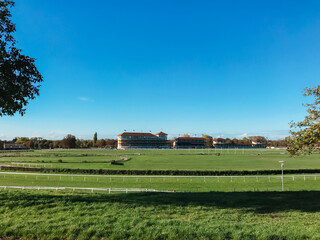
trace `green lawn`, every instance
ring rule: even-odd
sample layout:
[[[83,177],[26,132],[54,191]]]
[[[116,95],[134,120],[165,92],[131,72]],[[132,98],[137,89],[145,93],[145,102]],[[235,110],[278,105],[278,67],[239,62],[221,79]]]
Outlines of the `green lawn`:
[[[280,168],[279,160],[285,160],[285,169],[320,169],[320,155],[317,153],[310,155],[292,158],[288,156],[285,150],[250,149],[240,150],[233,149],[227,150],[203,149],[205,150],[109,150],[46,150],[24,153],[0,153],[0,163],[5,164],[15,165],[23,163],[30,163],[32,167],[35,164],[43,164],[47,167],[62,168],[97,169],[119,169],[142,170],[271,170]],[[112,165],[108,163],[112,160],[120,160],[123,156],[130,159],[121,165]]]
[[[22,186],[45,187],[71,187],[94,188],[143,188],[169,191],[198,192],[221,191],[233,192],[236,191],[281,191],[281,176],[254,176],[232,177],[176,177],[160,176],[156,177],[130,176],[103,176],[85,175],[81,176],[77,175],[61,175],[51,174],[45,175],[37,174],[33,175],[27,174],[10,174],[0,173],[0,186]],[[299,175],[294,177],[290,176],[285,176],[285,191],[320,191],[320,176],[307,176]]]
[[[52,174],[47,175],[39,174],[0,173],[0,186],[68,187],[105,188],[143,188],[172,191],[172,193],[108,193],[103,191],[63,190],[24,190],[0,189],[0,239],[264,239],[320,239],[320,176],[285,176],[285,192],[281,192],[281,176],[204,177],[132,176],[125,175],[121,176]],[[320,169],[319,153],[290,159],[284,150],[214,150],[135,150],[124,151],[114,150],[65,150],[39,151],[23,153],[0,153],[0,164],[24,163],[31,164],[45,164],[49,167],[93,169],[196,170],[261,170],[280,169],[279,160],[285,160],[285,169]],[[118,160],[124,157],[130,158],[121,165],[112,165],[107,161]]]
[[[0,190],[0,238],[5,239],[264,239],[320,239],[320,192],[237,192],[159,193],[107,194],[94,194],[47,191],[16,191]]]

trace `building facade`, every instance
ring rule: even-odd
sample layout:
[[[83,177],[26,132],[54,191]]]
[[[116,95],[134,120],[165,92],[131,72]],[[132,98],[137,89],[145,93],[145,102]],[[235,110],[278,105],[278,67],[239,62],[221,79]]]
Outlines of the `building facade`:
[[[194,137],[177,137],[179,138],[175,138],[175,140],[173,144],[173,147],[177,149],[181,149],[196,148],[206,148],[206,142],[204,138]]]
[[[255,148],[266,148],[266,143],[265,142],[253,141],[252,142],[252,147]]]
[[[221,138],[214,138],[213,141],[213,147],[216,148],[223,148],[226,146],[226,142],[225,139]]]
[[[117,148],[120,149],[163,149],[168,148],[167,134],[163,132],[160,132],[156,134],[148,133],[129,132],[125,132],[123,133],[118,135],[118,143]]]
[[[7,141],[2,141],[4,142],[0,142],[0,150],[26,150],[29,148],[23,143],[15,143]]]
[[[266,146],[266,142],[259,141],[253,140],[248,140],[250,139],[245,140],[241,140],[233,139],[233,140],[226,138],[228,139],[218,138],[214,138],[213,141],[213,148],[219,148],[217,149],[224,148],[244,148],[248,149],[253,148],[265,148]]]

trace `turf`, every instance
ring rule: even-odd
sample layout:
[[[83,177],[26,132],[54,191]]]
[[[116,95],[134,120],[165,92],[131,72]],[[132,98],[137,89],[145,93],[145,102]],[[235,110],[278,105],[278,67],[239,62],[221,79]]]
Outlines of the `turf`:
[[[311,155],[301,156],[293,158],[289,157],[285,150],[251,149],[231,149],[217,150],[213,149],[195,150],[103,150],[92,150],[46,150],[24,153],[0,153],[0,163],[5,164],[22,166],[23,163],[28,163],[32,166],[37,166],[33,164],[43,164],[47,167],[61,168],[98,169],[118,169],[141,170],[271,170],[280,168],[279,161],[284,160],[286,169],[320,169],[320,156],[317,152]],[[119,160],[126,156],[129,160],[116,165],[110,165],[110,160]],[[37,165],[41,167],[44,165]]]
[[[73,175],[75,176],[50,174],[48,175],[35,175],[21,174],[9,175],[0,173],[0,186],[22,186],[45,187],[71,187],[94,188],[143,188],[169,191],[198,192],[221,191],[231,192],[238,191],[281,191],[281,176],[254,176],[232,177],[168,177],[164,176],[158,177],[145,177],[139,176],[135,177],[123,176],[83,176]],[[284,182],[286,191],[320,191],[320,176],[308,176],[298,175],[294,177],[290,176],[286,176]]]
[[[204,177],[174,177],[162,176],[158,177],[128,176],[73,176],[65,174],[59,175],[53,174],[49,175],[7,174],[0,173],[0,186],[9,186],[113,188],[144,188],[173,191],[170,193],[138,193],[118,194],[101,192],[62,190],[22,190],[0,189],[0,239],[320,239],[320,204],[318,200],[320,196],[320,176],[285,176],[285,192],[281,192],[281,176]],[[280,169],[278,161],[285,160],[285,169],[320,169],[319,154],[290,158],[284,150],[209,150],[131,150],[127,151],[107,150],[67,150],[39,151],[24,153],[0,153],[0,164],[24,163],[31,164],[46,164],[61,168],[106,169],[185,170],[261,170]],[[121,159],[124,157],[129,158],[121,165],[111,165],[108,161]]]
[[[318,200],[320,196],[320,192],[229,192],[170,193],[102,194],[68,193],[49,191],[6,191],[0,191],[0,237],[14,239],[320,239],[320,204]]]

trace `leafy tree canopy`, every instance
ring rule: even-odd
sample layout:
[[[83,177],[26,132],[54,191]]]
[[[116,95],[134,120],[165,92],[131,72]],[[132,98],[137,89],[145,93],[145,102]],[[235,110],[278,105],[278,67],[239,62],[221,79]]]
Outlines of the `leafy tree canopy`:
[[[291,135],[289,139],[289,147],[288,151],[291,156],[297,155],[301,153],[311,153],[315,147],[319,145],[320,141],[320,85],[314,88],[308,88],[304,90],[304,96],[309,96],[315,98],[313,103],[304,104],[304,106],[308,108],[307,111],[308,115],[306,115],[303,121],[296,123],[292,122],[290,127],[294,130],[290,131]]]
[[[20,49],[15,47],[16,42],[12,34],[16,31],[15,25],[10,21],[11,15],[9,8],[14,6],[14,2],[10,0],[0,0],[0,116],[7,115],[13,115],[17,112],[22,115],[25,113],[25,107],[28,103],[30,99],[34,99],[39,93],[40,84],[43,80],[42,76],[37,69],[35,65],[35,59],[22,54]]]
[[[64,139],[60,141],[60,147],[65,148],[75,148],[76,146],[76,137],[70,134],[69,134],[65,137],[64,138]]]

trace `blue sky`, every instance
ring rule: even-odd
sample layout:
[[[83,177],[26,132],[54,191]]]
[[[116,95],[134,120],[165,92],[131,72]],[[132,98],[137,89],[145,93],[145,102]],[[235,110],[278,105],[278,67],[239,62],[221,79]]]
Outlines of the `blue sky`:
[[[238,137],[249,135],[263,135],[273,139],[288,135],[289,122],[302,120],[306,112],[301,104],[307,100],[302,95],[302,89],[319,85],[320,67],[320,1],[169,1],[141,1],[23,0],[16,0],[12,20],[16,24],[17,30],[15,37],[23,53],[36,58],[36,64],[44,78],[39,97],[28,104],[25,116],[0,117],[0,139],[11,139],[15,136],[38,136],[51,139],[58,139],[70,133],[80,138],[92,138],[94,132],[98,131],[98,137],[114,137],[125,129],[129,131],[165,131],[172,137],[187,133],[199,135],[205,133],[215,136]]]

